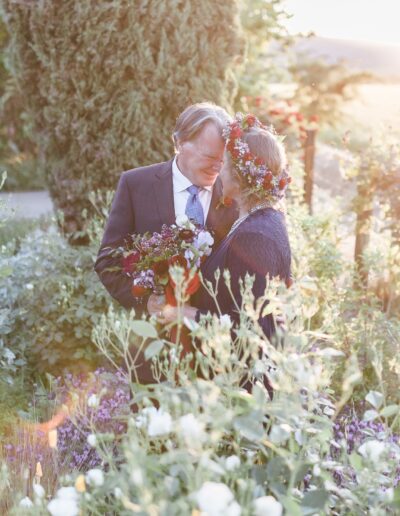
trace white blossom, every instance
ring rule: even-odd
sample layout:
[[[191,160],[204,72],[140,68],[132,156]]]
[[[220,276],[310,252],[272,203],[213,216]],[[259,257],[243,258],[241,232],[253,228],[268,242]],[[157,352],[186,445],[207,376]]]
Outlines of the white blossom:
[[[283,508],[281,504],[272,496],[265,496],[258,498],[253,502],[254,506],[254,512],[255,516],[281,516]]]
[[[207,514],[207,516],[239,516],[241,513],[241,509],[238,503],[234,500],[234,496],[229,487],[222,483],[212,482],[205,482],[197,493],[196,493],[194,497],[199,506],[200,510]]]
[[[239,457],[238,457],[234,455],[227,457],[225,460],[225,467],[227,471],[232,471],[240,467],[240,461]]]
[[[104,483],[104,474],[102,470],[97,468],[96,468],[89,470],[86,474],[86,480],[88,484],[93,486],[98,487],[102,486]]]
[[[92,434],[90,434],[87,436],[87,440],[88,444],[92,447],[95,447],[97,443],[97,439],[96,435]]]
[[[63,487],[57,491],[56,498],[51,501],[47,506],[48,510],[52,516],[78,516],[79,512],[78,502],[79,498],[79,494],[77,492],[74,487]]]
[[[370,460],[375,463],[379,460],[381,456],[385,449],[385,445],[383,442],[375,440],[371,440],[364,443],[358,448],[358,452],[365,458]]]
[[[169,413],[164,411],[160,407],[155,413],[151,413],[149,418],[148,431],[149,436],[153,437],[170,433],[172,429],[172,419]]]
[[[228,314],[224,314],[220,316],[220,321],[221,327],[225,329],[230,330],[232,326],[232,321],[229,315]]]
[[[91,394],[88,398],[87,402],[88,406],[88,407],[92,408],[96,408],[98,406],[99,402],[98,397],[97,398],[96,394]]]
[[[44,498],[45,494],[45,491],[42,485],[40,484],[33,484],[33,490],[36,498],[40,499]]]
[[[204,428],[204,423],[200,422],[191,412],[179,418],[179,427],[180,431],[188,445],[195,445],[204,441],[205,437]]]
[[[34,506],[33,502],[31,501],[29,497],[26,497],[22,499],[19,504],[20,507],[29,508]]]

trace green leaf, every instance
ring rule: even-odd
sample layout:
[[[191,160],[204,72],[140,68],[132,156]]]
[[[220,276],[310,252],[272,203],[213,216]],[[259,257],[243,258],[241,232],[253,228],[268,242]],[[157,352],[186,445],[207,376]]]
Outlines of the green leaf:
[[[376,409],[379,409],[383,401],[383,396],[380,392],[376,391],[369,391],[365,399]]]
[[[162,340],[155,340],[146,348],[144,352],[145,358],[147,360],[149,360],[160,353],[164,345],[164,341]]]
[[[251,441],[257,441],[262,439],[264,435],[264,429],[261,423],[250,416],[243,416],[235,418],[234,422],[234,426],[235,430],[239,431],[242,436]]]
[[[302,500],[301,505],[303,515],[310,515],[323,510],[325,505],[329,498],[329,494],[326,490],[320,489],[316,489],[318,490],[308,491]]]
[[[378,417],[379,417],[379,413],[375,410],[369,410],[364,413],[363,418],[364,421],[372,421]]]
[[[356,453],[352,453],[349,457],[349,460],[352,467],[357,471],[361,471],[363,467],[363,461],[361,457],[361,456]]]
[[[390,417],[398,413],[400,409],[400,407],[397,405],[396,405],[392,404],[394,405],[389,405],[385,407],[380,411],[380,415],[384,417]]]
[[[132,321],[131,324],[131,328],[134,333],[139,336],[145,338],[149,338],[156,339],[158,336],[157,332],[153,325],[146,321]]]

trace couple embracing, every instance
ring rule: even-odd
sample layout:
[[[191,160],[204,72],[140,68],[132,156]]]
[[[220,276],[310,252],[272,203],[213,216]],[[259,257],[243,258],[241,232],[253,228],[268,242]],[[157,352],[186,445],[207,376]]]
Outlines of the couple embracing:
[[[267,278],[279,278],[289,286],[291,281],[291,252],[283,214],[279,207],[290,179],[287,170],[285,151],[278,137],[251,115],[238,114],[234,119],[221,107],[208,103],[200,103],[187,107],[178,118],[173,135],[176,153],[174,158],[166,162],[130,170],[121,175],[95,266],[96,271],[107,290],[124,307],[155,314],[164,323],[174,322],[177,318],[176,308],[168,305],[160,308],[152,295],[145,299],[132,296],[132,280],[120,271],[113,249],[123,245],[128,235],[160,232],[162,225],[173,225],[177,217],[185,215],[197,225],[206,227],[214,236],[213,252],[201,266],[202,278],[215,286],[215,272],[228,269],[231,277],[231,292],[220,280],[215,301],[202,286],[194,297],[193,306],[184,306],[184,316],[198,320],[202,313],[228,314],[234,323],[238,321],[237,307],[241,306],[240,280],[248,274],[254,276],[253,293],[256,300],[264,295]],[[275,334],[274,314],[260,316],[259,323],[269,340]],[[139,369],[139,378],[145,384],[153,381],[150,365],[143,361]],[[234,202],[223,203],[224,198]]]

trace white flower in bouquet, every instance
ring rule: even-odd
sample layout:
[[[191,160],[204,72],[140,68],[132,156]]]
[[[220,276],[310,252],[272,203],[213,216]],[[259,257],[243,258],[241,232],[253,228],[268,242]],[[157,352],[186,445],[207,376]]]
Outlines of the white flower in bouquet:
[[[188,216],[184,214],[180,214],[182,215],[177,215],[175,222],[177,226],[182,227],[186,227],[190,222]]]
[[[364,443],[358,448],[358,452],[365,458],[370,460],[375,463],[378,462],[382,454],[385,450],[385,443],[380,441],[375,440],[371,440]]]
[[[153,437],[167,434],[171,432],[172,428],[172,419],[169,413],[164,411],[161,408],[150,414],[148,428],[148,432],[149,436]]]
[[[93,486],[98,487],[102,486],[104,483],[104,474],[102,470],[97,468],[96,468],[89,470],[86,474],[86,480],[88,484]]]
[[[205,482],[200,489],[195,495],[195,499],[201,511],[202,511],[208,516],[239,516],[241,513],[241,508],[238,503],[234,499],[234,495],[226,484],[214,482]]]
[[[199,233],[196,237],[193,243],[194,247],[200,251],[204,254],[208,256],[211,252],[211,248],[214,244],[214,240],[212,236],[208,231],[203,230],[199,232]]]
[[[225,459],[225,467],[227,471],[233,471],[238,468],[240,467],[240,458],[235,455],[231,455],[233,456],[230,456]]]
[[[63,487],[57,491],[56,498],[49,502],[47,506],[48,510],[52,516],[78,516],[79,512],[78,502],[79,498],[79,494],[77,492],[74,487]]]
[[[254,508],[254,514],[257,516],[281,516],[283,509],[281,504],[272,496],[265,496],[258,498],[253,502]]]
[[[199,443],[201,443],[205,440],[204,423],[200,422],[191,412],[179,418],[179,424],[178,424],[180,432],[184,438],[188,446],[193,446],[197,447]]]

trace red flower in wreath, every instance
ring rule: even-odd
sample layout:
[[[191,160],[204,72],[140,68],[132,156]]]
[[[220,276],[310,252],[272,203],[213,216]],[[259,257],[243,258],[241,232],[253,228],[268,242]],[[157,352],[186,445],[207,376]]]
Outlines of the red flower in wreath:
[[[254,126],[257,120],[257,118],[252,114],[248,114],[246,118],[247,125],[250,127]]]

